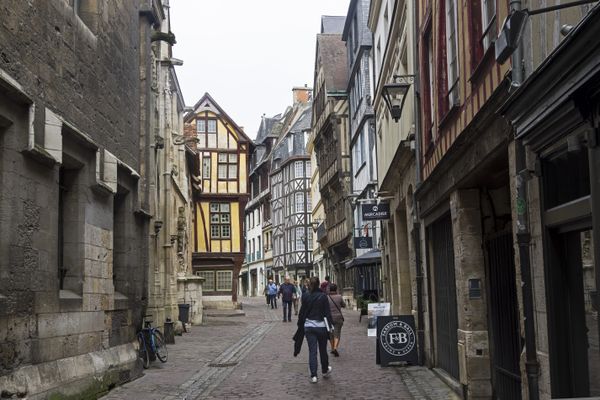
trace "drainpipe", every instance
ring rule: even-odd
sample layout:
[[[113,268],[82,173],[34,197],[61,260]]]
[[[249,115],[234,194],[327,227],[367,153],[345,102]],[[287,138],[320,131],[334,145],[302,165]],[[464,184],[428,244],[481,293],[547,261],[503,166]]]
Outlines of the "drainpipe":
[[[421,184],[421,126],[420,97],[419,52],[418,39],[419,31],[417,23],[418,19],[418,10],[419,2],[413,2],[413,53],[414,75],[415,75],[413,87],[414,93],[414,112],[415,134],[415,186],[413,192],[413,240],[415,255],[417,310],[417,329],[418,351],[418,361],[419,365],[425,365],[425,327],[423,305],[423,286],[424,274],[422,265],[421,248],[421,227],[418,203],[415,194],[417,189]]]
[[[519,257],[521,269],[521,284],[523,301],[526,356],[525,367],[528,383],[528,394],[530,400],[539,400],[539,386],[538,382],[539,368],[537,357],[536,337],[535,330],[531,272],[530,253],[530,247],[531,237],[528,216],[528,198],[527,185],[529,178],[529,173],[526,163],[526,151],[522,139],[515,139],[515,159],[517,199],[516,204],[517,209],[516,236],[519,249]],[[519,87],[523,80],[522,62],[523,58],[523,50],[520,44],[512,55],[512,87]],[[519,0],[511,0],[510,6],[513,11],[520,11],[522,2]]]

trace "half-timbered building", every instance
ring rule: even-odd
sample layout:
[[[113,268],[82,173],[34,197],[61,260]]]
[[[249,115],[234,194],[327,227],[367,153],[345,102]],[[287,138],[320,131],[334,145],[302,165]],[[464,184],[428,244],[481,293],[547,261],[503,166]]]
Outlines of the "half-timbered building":
[[[418,143],[420,173],[415,195],[420,211],[423,263],[428,282],[429,300],[428,314],[425,320],[430,323],[424,338],[425,358],[429,364],[444,371],[450,382],[469,398],[521,398],[520,357],[522,347],[519,323],[513,244],[514,240],[511,213],[509,159],[511,138],[509,125],[496,112],[509,95],[511,63],[500,65],[495,60],[495,41],[509,10],[509,2],[505,0],[488,0],[461,2],[457,0],[431,0],[418,3],[415,12],[418,49],[415,53],[419,86],[420,132]]]
[[[247,180],[248,172],[248,161],[252,143],[245,133],[207,92],[195,105],[192,111],[185,117],[186,135],[195,135],[201,175],[198,179],[201,192],[195,199],[194,216],[194,250],[192,261],[194,273],[204,278],[203,291],[203,299],[205,307],[229,307],[237,303],[238,279],[245,252],[245,242],[243,238],[244,211],[249,197]]]
[[[312,269],[312,243],[310,183],[311,169],[310,159],[306,147],[311,125],[311,103],[308,96],[302,101],[298,101],[292,108],[287,111],[285,118],[288,129],[284,129],[273,150],[271,158],[271,194],[273,257],[273,272],[278,275],[280,279],[287,276],[297,279],[309,276]]]

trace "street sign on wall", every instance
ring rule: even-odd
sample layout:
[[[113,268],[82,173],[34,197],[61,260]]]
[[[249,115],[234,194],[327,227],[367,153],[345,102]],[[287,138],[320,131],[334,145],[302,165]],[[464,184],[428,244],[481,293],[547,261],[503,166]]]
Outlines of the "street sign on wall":
[[[362,216],[363,220],[367,221],[370,220],[385,220],[390,218],[390,210],[388,202],[381,202],[377,204],[361,204]]]
[[[381,316],[377,318],[377,339],[376,362],[382,366],[386,366],[399,363],[407,363],[413,365],[418,365],[417,340],[414,318],[412,315],[404,315],[400,316]]]
[[[372,248],[373,246],[373,239],[374,238],[370,237],[360,236],[362,237],[354,237],[354,248],[357,249],[365,249]]]

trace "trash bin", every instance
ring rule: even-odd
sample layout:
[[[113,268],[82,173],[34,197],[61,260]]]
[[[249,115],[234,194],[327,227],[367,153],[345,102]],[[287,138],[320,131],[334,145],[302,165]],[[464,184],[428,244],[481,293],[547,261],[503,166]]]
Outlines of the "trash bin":
[[[179,319],[183,324],[187,324],[189,321],[189,314],[190,304],[178,304],[179,310]]]
[[[168,317],[166,321],[164,324],[164,334],[165,342],[168,344],[175,344],[174,331],[174,322],[169,318]]]

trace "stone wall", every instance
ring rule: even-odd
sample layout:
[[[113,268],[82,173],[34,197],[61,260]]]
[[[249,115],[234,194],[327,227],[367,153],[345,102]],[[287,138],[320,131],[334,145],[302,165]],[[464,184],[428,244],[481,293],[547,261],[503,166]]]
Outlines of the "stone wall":
[[[140,11],[136,2],[107,2],[83,1],[79,16],[67,0],[30,1],[6,0],[0,6],[0,194],[0,383],[3,397],[18,394],[32,398],[49,396],[55,390],[66,394],[88,389],[80,385],[87,379],[106,379],[100,386],[90,382],[90,387],[102,388],[136,376],[134,342],[145,300],[145,277],[147,261],[146,219],[139,216],[138,180],[144,172],[140,162],[140,40]],[[61,365],[69,365],[69,371],[63,371]]]

